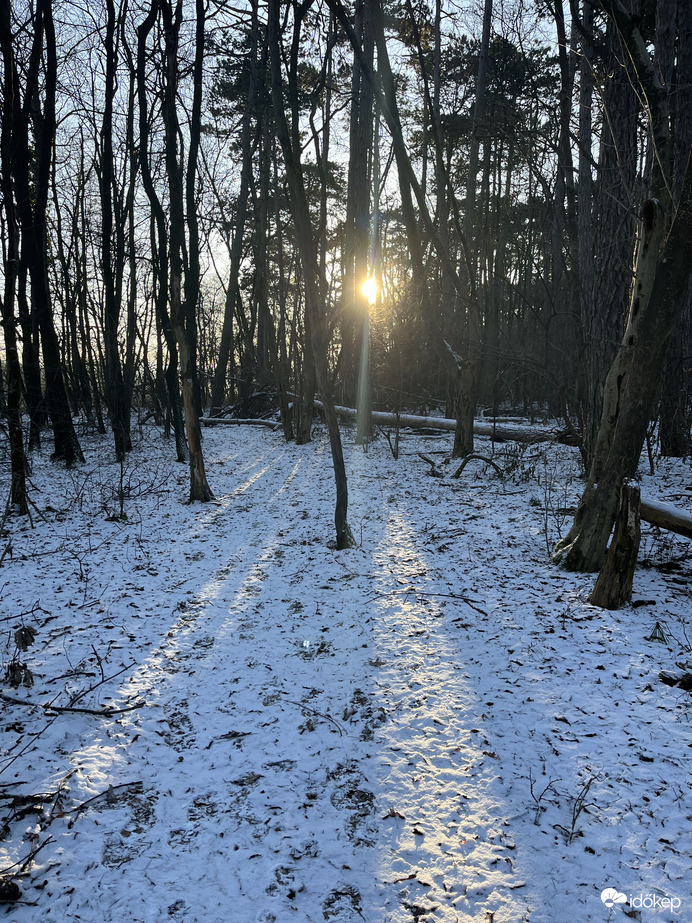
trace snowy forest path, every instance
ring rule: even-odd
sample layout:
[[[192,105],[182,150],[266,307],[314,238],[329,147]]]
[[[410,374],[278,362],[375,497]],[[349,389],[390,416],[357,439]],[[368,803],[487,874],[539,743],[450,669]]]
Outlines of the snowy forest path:
[[[419,498],[402,496],[394,471],[353,447],[349,454],[352,520],[361,537],[361,547],[341,554],[325,546],[332,486],[326,442],[308,454],[276,442],[263,456],[238,466],[238,456],[216,458],[210,474],[232,464],[234,487],[196,515],[192,535],[181,538],[191,565],[205,567],[206,582],[190,587],[175,608],[176,620],[122,693],[146,699],[151,707],[129,719],[146,741],[144,751],[162,780],[154,811],[170,832],[151,860],[157,882],[176,867],[174,854],[193,849],[206,855],[207,875],[218,883],[219,909],[232,899],[242,920],[284,920],[299,909],[305,920],[393,920],[465,906],[471,914],[498,888],[510,892],[526,884],[514,874],[513,841],[497,820],[509,812],[496,781],[496,756],[477,719],[478,679],[467,672],[455,633],[472,625],[483,607],[456,579],[446,581],[426,546],[439,541],[441,526],[428,525],[427,535],[409,515]],[[329,892],[313,893],[312,880],[334,882]]]
[[[534,481],[500,480],[489,470],[468,471],[460,480],[431,478],[416,451],[443,455],[447,442],[417,438],[394,462],[382,441],[365,452],[345,438],[351,525],[359,546],[339,553],[332,549],[333,484],[327,440],[319,434],[310,446],[287,445],[279,434],[239,429],[206,433],[205,452],[215,503],[184,504],[186,475],[179,465],[151,461],[152,445],[128,460],[128,470],[127,520],[105,515],[101,499],[114,497],[123,472],[110,460],[76,472],[51,467],[54,488],[46,502],[39,543],[29,531],[13,535],[15,554],[5,562],[4,610],[22,612],[36,600],[37,645],[24,654],[37,678],[27,700],[111,708],[141,706],[112,716],[65,714],[51,719],[42,708],[8,704],[0,763],[0,791],[59,792],[47,828],[26,835],[50,838],[31,877],[48,882],[37,895],[43,920],[98,919],[106,923],[197,923],[486,923],[553,923],[555,919],[603,920],[602,887],[628,886],[622,869],[635,869],[641,886],[679,893],[692,847],[681,808],[689,786],[683,763],[689,736],[683,703],[649,681],[668,648],[641,643],[652,627],[644,607],[605,617],[584,603],[592,579],[554,569],[546,556],[545,516]],[[28,846],[14,836],[0,843],[1,868],[17,861]],[[609,833],[616,823],[627,833],[615,860]],[[655,617],[683,610],[669,591]],[[656,575],[638,574],[640,592],[654,596]]]

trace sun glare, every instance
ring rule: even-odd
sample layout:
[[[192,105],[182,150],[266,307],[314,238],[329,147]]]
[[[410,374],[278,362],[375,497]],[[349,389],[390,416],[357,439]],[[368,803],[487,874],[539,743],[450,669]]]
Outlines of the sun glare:
[[[369,304],[371,305],[375,304],[377,296],[377,282],[375,276],[370,276],[363,284],[361,289],[363,294],[367,299]]]

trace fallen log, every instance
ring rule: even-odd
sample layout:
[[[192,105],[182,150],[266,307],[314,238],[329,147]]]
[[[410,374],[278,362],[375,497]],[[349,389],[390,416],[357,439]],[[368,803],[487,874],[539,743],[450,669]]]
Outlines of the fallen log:
[[[559,431],[528,425],[516,425],[477,421],[474,424],[474,435],[493,437],[498,440],[507,440],[530,443],[548,441],[557,441],[562,435]],[[454,431],[456,427],[455,419],[407,414],[399,414],[377,411],[371,411],[372,423],[381,426],[396,426],[408,428]],[[357,409],[337,405],[335,409],[338,416],[348,419],[356,419]],[[322,410],[322,402],[315,400],[313,406]]]
[[[641,499],[640,514],[642,520],[668,531],[672,531],[692,539],[692,513],[679,509],[668,503]]]
[[[280,428],[281,424],[276,421],[254,418],[243,419],[237,418],[227,418],[215,417],[207,418],[203,417],[198,421],[205,426],[224,425],[253,425],[269,427],[275,430]]]

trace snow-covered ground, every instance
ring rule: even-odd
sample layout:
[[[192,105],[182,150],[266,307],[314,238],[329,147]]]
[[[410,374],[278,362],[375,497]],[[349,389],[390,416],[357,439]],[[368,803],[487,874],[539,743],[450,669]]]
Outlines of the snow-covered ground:
[[[405,435],[397,462],[382,437],[365,453],[344,433],[355,550],[333,551],[333,489],[328,443],[319,428],[311,446],[286,445],[279,432],[240,426],[205,431],[205,453],[215,504],[187,506],[187,468],[171,460],[173,449],[154,428],[144,427],[122,473],[124,519],[119,519],[121,474],[108,439],[84,438],[87,463],[69,472],[38,456],[32,478],[33,528],[12,516],[1,538],[0,673],[0,892],[12,897],[11,875],[22,896],[3,905],[10,920],[244,923],[410,923],[548,923],[621,920],[692,920],[692,831],[690,694],[661,683],[659,671],[692,669],[692,560],[689,542],[646,531],[635,580],[634,605],[613,613],[586,604],[595,577],[565,573],[549,563],[547,550],[566,528],[581,488],[576,450],[557,446],[498,446],[495,458],[507,476],[473,460],[457,481],[443,462],[452,438]],[[690,466],[664,461],[642,492],[690,508]],[[11,688],[6,670],[22,675],[24,664],[33,676],[33,687]],[[15,650],[15,631],[23,626],[36,632],[26,652]],[[432,477],[418,450],[441,463],[447,477]],[[609,908],[600,897],[608,887],[627,899]],[[658,620],[669,643],[647,641]],[[0,485],[7,496],[7,458]]]

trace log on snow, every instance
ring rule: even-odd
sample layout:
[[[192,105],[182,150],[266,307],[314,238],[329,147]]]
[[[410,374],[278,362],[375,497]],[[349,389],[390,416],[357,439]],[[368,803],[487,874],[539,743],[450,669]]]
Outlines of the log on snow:
[[[210,418],[200,418],[200,423],[206,426],[223,425],[252,425],[265,426],[274,429],[280,428],[281,424],[275,421],[253,418],[244,419],[234,418],[220,418],[212,417]]]
[[[474,422],[474,435],[494,437],[499,440],[509,440],[521,442],[555,441],[560,437],[560,433],[539,427],[482,422]],[[371,411],[372,423],[381,426],[396,426],[408,428],[420,428],[454,431],[457,423],[454,419],[406,414],[399,414],[377,411]],[[339,416],[352,419],[358,414],[356,409],[336,405],[335,410]],[[323,406],[322,402],[315,400],[313,405],[320,410]]]
[[[672,531],[692,539],[692,513],[678,509],[671,504],[658,501],[642,500],[640,506],[640,515],[642,520],[668,531]]]

